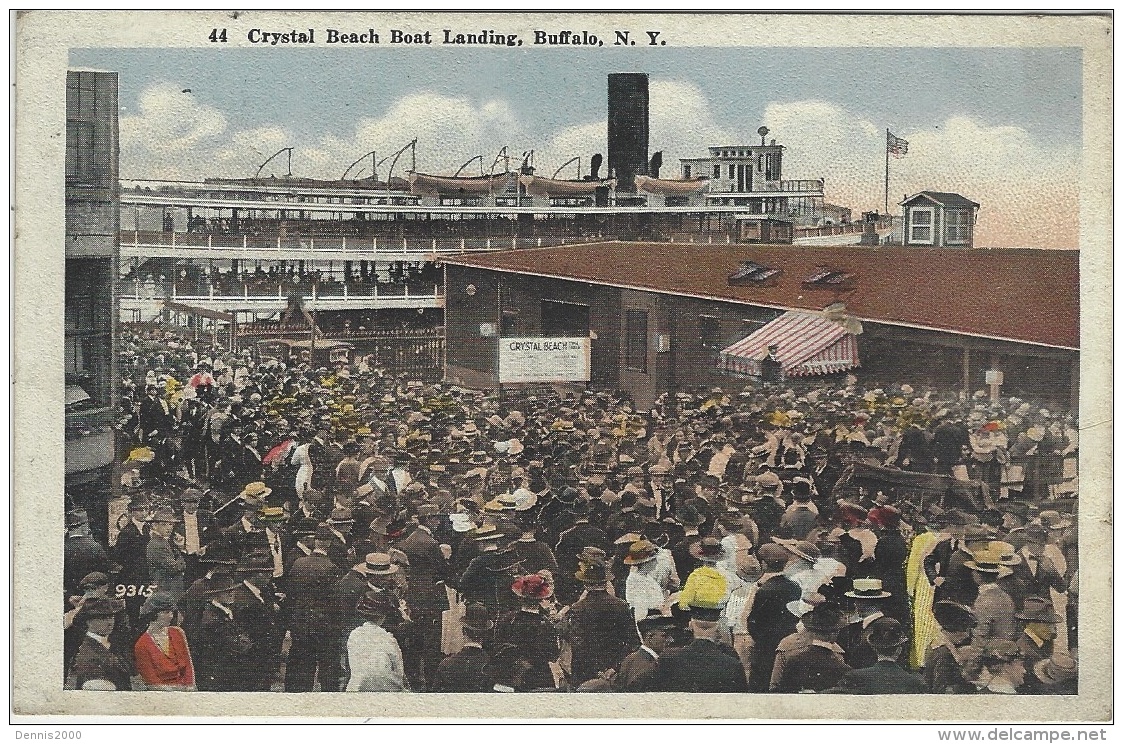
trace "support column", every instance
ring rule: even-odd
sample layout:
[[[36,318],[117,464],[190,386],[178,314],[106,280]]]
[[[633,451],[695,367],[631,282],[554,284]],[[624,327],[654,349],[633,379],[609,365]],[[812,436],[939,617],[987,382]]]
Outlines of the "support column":
[[[971,371],[970,348],[964,347],[962,351],[962,372],[961,391],[969,395],[971,392]]]

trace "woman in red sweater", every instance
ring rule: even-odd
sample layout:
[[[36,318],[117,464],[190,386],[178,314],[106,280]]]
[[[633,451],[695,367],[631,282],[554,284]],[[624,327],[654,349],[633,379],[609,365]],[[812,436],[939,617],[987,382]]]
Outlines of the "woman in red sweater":
[[[181,628],[172,624],[176,615],[176,605],[172,596],[166,592],[155,592],[146,600],[140,614],[151,617],[146,632],[139,637],[134,647],[137,672],[150,690],[177,691],[192,691],[196,690],[193,665],[186,638]]]

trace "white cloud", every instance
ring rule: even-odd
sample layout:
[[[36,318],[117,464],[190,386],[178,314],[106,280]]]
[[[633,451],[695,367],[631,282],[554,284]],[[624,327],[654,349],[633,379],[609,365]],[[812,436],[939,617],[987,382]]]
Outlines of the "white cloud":
[[[294,146],[292,167],[295,174],[335,179],[359,156],[374,149],[380,159],[417,137],[418,170],[449,174],[475,154],[482,154],[486,170],[500,147],[507,144],[514,166],[524,150],[535,149],[538,172],[549,175],[570,158],[581,155],[582,174],[587,173],[591,154],[607,154],[605,119],[581,122],[546,132],[535,131],[533,121],[522,121],[508,101],[500,98],[479,101],[424,91],[403,97],[379,115],[360,118],[351,133],[312,138],[305,123],[267,124],[253,129],[233,130],[226,115],[169,82],[145,90],[140,99],[138,113],[121,117],[122,173],[127,177],[200,179],[209,176],[247,176],[281,147]],[[911,143],[908,156],[891,160],[890,208],[904,195],[926,189],[958,192],[981,203],[976,244],[1075,247],[1079,149],[1045,146],[1018,127],[985,125],[966,117],[953,117],[938,125],[919,130],[894,132]],[[835,104],[817,99],[768,105],[761,120],[785,148],[784,178],[826,178],[827,199],[859,211],[883,208],[884,127]],[[663,150],[664,176],[677,176],[679,158],[703,155],[709,145],[755,142],[755,123],[716,121],[711,103],[691,82],[655,79],[650,84],[650,152]],[[269,169],[283,174],[286,164],[279,159]],[[409,162],[400,163],[394,174],[405,175]],[[385,177],[389,166],[384,164],[378,175]],[[480,172],[474,163],[467,172]]]
[[[958,192],[981,204],[976,231],[976,246],[1075,247],[1077,228],[1077,182],[1080,152],[1072,148],[1052,148],[1035,141],[1025,130],[1010,126],[988,126],[961,115],[927,129],[893,132],[909,142],[909,153],[902,158],[890,158],[890,210],[907,193],[929,190]],[[820,100],[768,105],[763,120],[786,149],[784,171],[786,179],[825,177],[828,200],[860,210],[884,209],[885,128],[831,103]]]

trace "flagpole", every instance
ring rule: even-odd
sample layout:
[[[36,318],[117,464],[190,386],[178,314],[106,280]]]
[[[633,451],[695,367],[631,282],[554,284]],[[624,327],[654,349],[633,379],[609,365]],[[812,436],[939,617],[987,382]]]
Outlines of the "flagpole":
[[[889,191],[889,143],[890,131],[887,127],[886,132],[885,163],[885,212],[888,217],[889,214],[889,199],[888,195]]]

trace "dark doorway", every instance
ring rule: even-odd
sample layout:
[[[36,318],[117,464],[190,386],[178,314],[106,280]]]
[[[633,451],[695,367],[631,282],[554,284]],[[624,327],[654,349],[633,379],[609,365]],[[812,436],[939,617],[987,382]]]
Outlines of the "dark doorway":
[[[541,300],[541,307],[542,319],[541,323],[542,335],[546,337],[589,337],[589,305],[550,300]]]

